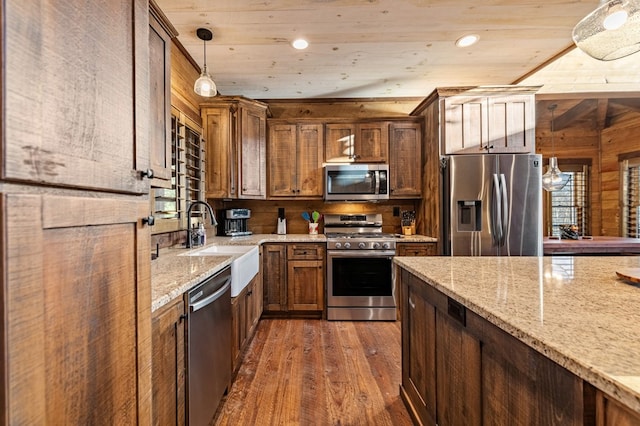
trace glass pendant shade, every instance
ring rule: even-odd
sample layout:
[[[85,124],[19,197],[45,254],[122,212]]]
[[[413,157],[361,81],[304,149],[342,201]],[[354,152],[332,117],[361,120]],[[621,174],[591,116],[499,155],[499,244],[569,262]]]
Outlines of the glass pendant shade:
[[[217,95],[217,88],[207,69],[206,60],[206,41],[212,40],[213,34],[211,31],[205,28],[198,28],[196,32],[197,36],[204,42],[204,62],[202,71],[200,77],[195,81],[194,90],[198,95],[205,97],[212,97]]]
[[[595,59],[606,61],[618,59],[640,51],[640,0],[610,0],[602,2],[600,6],[580,21],[573,30],[573,39],[577,47]]]
[[[198,95],[206,97],[211,97],[216,96],[217,92],[217,88],[214,82],[210,76],[205,65],[200,76],[196,81],[194,85],[194,90]]]
[[[542,177],[542,185],[544,190],[550,191],[554,191],[562,189],[566,185],[570,179],[570,175],[561,172],[558,166],[556,157],[549,157],[549,167],[546,173]]]

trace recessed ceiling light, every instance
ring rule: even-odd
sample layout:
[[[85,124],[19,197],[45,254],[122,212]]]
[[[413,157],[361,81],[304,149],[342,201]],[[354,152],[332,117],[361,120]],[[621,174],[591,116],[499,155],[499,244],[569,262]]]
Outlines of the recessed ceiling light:
[[[455,44],[459,47],[468,47],[474,44],[479,40],[479,36],[475,34],[469,34],[471,35],[466,35],[458,39]]]
[[[308,46],[308,42],[304,39],[297,39],[292,42],[292,46],[297,49],[302,50],[307,48]]]

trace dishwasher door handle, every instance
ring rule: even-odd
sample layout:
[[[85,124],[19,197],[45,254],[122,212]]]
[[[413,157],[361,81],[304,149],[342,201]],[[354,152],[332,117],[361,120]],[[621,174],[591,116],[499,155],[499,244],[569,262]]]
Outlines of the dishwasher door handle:
[[[225,282],[225,283],[222,287],[212,294],[204,299],[190,305],[192,313],[198,310],[203,308],[212,303],[220,297],[230,288],[231,284],[231,278],[229,277]]]

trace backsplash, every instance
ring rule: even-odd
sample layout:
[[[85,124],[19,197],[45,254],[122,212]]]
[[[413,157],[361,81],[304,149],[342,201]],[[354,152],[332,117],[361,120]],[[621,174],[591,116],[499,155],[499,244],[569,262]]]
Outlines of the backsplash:
[[[321,200],[308,200],[272,201],[252,200],[216,201],[210,204],[218,211],[222,209],[237,208],[247,208],[251,210],[251,218],[248,222],[249,230],[256,234],[269,234],[276,233],[277,229],[278,208],[284,208],[287,225],[287,234],[308,233],[308,223],[302,216],[303,211],[309,213],[316,211],[322,214],[379,213],[383,215],[383,232],[390,233],[401,233],[401,217],[393,215],[395,206],[398,211],[409,210],[416,210],[418,201],[406,200],[388,201],[377,203],[325,203]],[[324,222],[320,219],[319,233],[324,233]]]

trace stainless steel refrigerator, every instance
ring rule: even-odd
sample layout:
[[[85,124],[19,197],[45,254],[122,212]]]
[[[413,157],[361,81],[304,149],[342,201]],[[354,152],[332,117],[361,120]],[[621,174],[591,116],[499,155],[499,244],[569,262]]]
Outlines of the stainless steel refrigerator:
[[[486,154],[482,155],[458,155],[445,157],[443,172],[444,176],[443,185],[444,192],[443,207],[443,238],[445,249],[445,254],[457,256],[515,256],[524,255],[531,256],[542,255],[542,156],[535,154]]]

